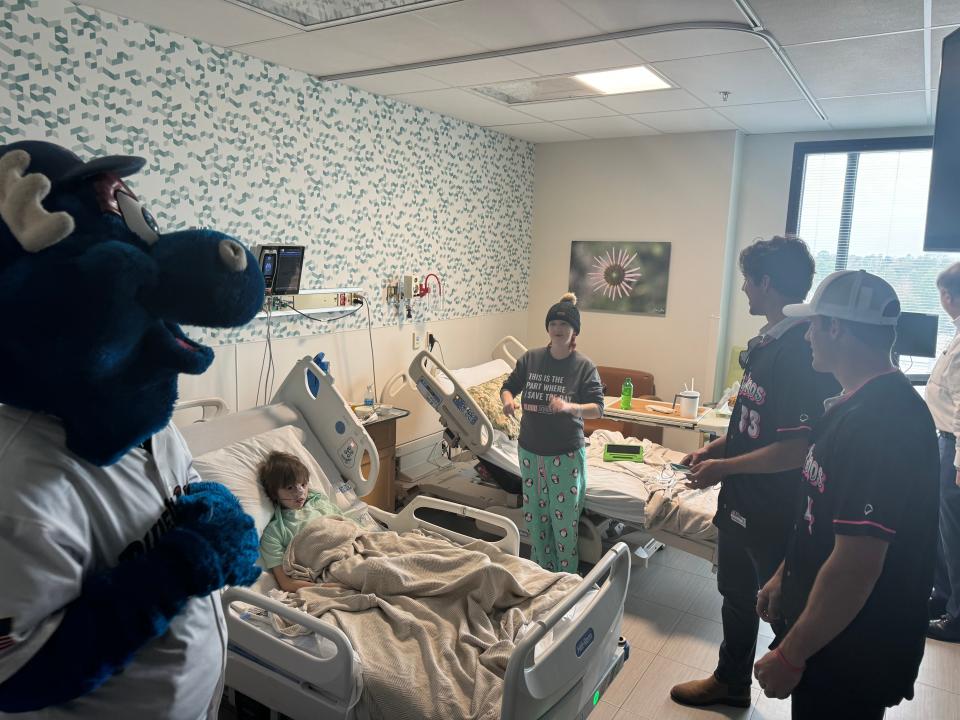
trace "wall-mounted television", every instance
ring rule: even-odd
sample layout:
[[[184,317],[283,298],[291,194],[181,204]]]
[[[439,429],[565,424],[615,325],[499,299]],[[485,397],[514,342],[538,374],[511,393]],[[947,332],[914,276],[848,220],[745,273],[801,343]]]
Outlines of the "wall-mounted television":
[[[960,30],[956,30],[944,39],[938,93],[932,157],[932,163],[924,245],[924,251],[948,251],[960,252]]]

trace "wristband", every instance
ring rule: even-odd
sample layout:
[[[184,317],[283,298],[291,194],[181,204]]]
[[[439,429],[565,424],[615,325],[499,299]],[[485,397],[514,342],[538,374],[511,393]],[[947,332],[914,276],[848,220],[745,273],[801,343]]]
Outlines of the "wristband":
[[[795,666],[787,660],[779,646],[773,652],[783,665],[792,672],[798,674],[804,672],[805,664],[800,667]]]

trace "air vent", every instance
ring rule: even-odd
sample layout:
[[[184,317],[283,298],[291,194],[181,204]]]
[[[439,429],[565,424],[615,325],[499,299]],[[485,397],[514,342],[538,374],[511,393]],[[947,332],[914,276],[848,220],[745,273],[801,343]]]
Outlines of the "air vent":
[[[605,71],[511,81],[470,88],[475,92],[509,105],[581,98],[665,89],[675,87],[661,75],[646,65]]]
[[[458,2],[462,0],[228,0],[233,3],[272,17],[305,30],[314,30],[336,25],[351,23],[435,6]]]

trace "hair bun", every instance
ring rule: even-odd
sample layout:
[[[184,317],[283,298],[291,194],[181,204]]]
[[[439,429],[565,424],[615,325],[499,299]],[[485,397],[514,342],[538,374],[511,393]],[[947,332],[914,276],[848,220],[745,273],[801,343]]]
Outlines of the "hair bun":
[[[572,292],[567,292],[560,297],[560,302],[569,302],[576,306],[577,303],[577,296]]]

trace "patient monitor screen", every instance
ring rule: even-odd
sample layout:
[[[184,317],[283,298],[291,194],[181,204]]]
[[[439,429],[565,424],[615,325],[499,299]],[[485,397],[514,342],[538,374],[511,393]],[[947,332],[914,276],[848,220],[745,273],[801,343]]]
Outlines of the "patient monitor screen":
[[[279,246],[277,250],[277,258],[272,290],[273,294],[282,295],[291,295],[299,292],[302,267],[304,255],[304,246]]]

